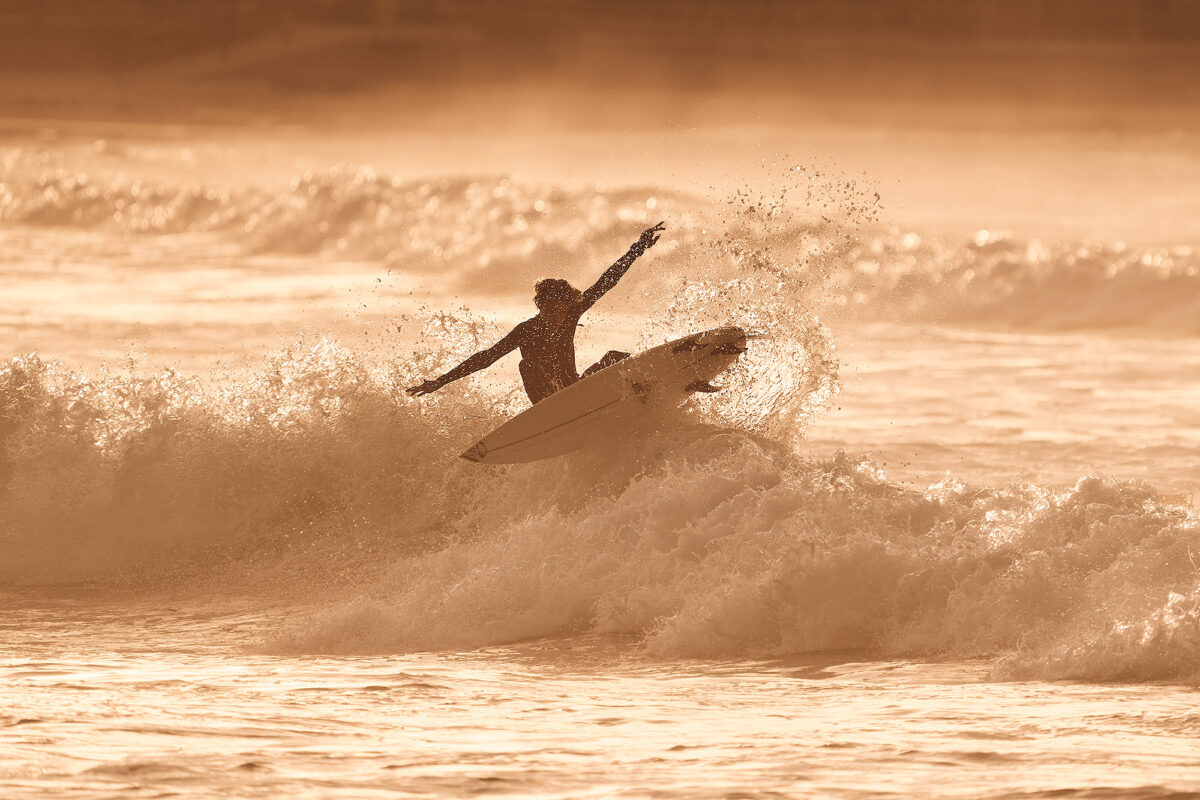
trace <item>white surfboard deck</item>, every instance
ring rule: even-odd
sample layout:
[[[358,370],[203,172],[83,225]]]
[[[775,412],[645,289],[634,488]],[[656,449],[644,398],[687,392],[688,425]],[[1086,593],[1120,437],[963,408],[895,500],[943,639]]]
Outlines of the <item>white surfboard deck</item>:
[[[620,429],[649,408],[678,407],[694,392],[690,386],[711,380],[731,366],[746,348],[747,334],[742,328],[730,326],[709,330],[666,343],[625,359],[588,376],[548,397],[500,426],[463,453],[461,457],[474,462],[490,464],[524,463],[553,457],[580,449],[592,441],[620,434]]]

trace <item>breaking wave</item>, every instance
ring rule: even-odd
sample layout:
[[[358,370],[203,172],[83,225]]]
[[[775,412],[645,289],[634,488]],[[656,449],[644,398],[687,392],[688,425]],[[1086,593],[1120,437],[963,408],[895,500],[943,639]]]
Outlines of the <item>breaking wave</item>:
[[[327,342],[275,359],[255,376],[213,386],[170,370],[148,377],[79,375],[33,356],[13,358],[0,369],[0,453],[0,585],[141,581],[155,585],[174,572],[219,572],[247,558],[261,565],[279,553],[292,553],[287,566],[305,571],[334,569],[351,553],[416,546],[455,514],[449,498],[471,497],[471,477],[446,456],[461,444],[470,414],[472,425],[497,422],[499,412],[476,396],[461,392],[456,416],[429,414],[395,397],[402,379],[386,370],[371,371],[351,354]],[[430,465],[437,465],[438,479],[430,484]],[[409,532],[397,541],[396,528]]]
[[[323,584],[345,567],[359,579],[393,554],[439,545],[485,522],[474,506],[486,507],[508,484],[502,473],[469,465],[455,456],[528,402],[515,385],[478,377],[455,384],[417,403],[403,389],[443,370],[498,338],[497,326],[462,312],[428,317],[409,358],[383,360],[324,340],[287,349],[253,372],[195,378],[170,369],[148,376],[104,372],[94,378],[32,355],[15,357],[0,366],[0,552],[0,586],[89,582],[155,586],[182,574],[196,580],[240,573],[259,585],[263,568],[293,586],[296,573]],[[836,360],[820,349],[829,342],[815,323],[804,340],[778,335],[770,355],[780,361],[762,375],[763,391],[742,371],[747,394],[735,403],[703,403],[669,416],[662,424],[717,424],[766,433],[782,427],[797,438],[837,390]]]
[[[455,385],[426,405],[413,403],[399,391],[411,376],[325,342],[280,355],[256,374],[216,389],[170,371],[148,378],[79,376],[33,358],[12,359],[0,373],[4,445],[0,582],[7,586],[80,582],[122,589],[209,593],[213,586],[310,608],[304,625],[272,642],[272,650],[352,653],[471,647],[581,634],[631,636],[651,656],[759,658],[840,650],[912,657],[992,657],[1001,678],[1163,679],[1193,677],[1200,662],[1200,605],[1195,554],[1200,548],[1200,515],[1143,483],[1089,478],[1062,492],[1025,484],[990,490],[948,481],[918,492],[891,481],[873,463],[843,454],[807,460],[778,439],[722,421],[717,408],[664,417],[655,436],[549,462],[510,468],[481,468],[451,456],[500,419],[503,406],[483,385]]]

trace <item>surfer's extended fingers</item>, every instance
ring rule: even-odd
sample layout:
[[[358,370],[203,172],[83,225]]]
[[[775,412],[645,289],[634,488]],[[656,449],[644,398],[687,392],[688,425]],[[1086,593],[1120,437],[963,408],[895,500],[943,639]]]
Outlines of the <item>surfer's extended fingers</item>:
[[[653,246],[660,238],[660,232],[665,230],[664,222],[660,221],[659,223],[643,231],[640,238],[640,243],[647,248]]]

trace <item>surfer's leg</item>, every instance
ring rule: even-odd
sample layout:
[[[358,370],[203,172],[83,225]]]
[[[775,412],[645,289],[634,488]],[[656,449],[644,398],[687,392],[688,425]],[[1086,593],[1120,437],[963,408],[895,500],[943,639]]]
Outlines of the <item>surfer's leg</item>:
[[[601,359],[584,371],[581,377],[585,377],[594,373],[630,356],[630,354],[626,352],[611,350],[606,353]]]

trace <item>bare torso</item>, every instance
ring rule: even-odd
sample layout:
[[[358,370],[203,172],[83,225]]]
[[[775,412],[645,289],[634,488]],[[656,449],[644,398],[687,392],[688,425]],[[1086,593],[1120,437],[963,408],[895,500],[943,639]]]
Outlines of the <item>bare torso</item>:
[[[443,375],[405,390],[413,396],[420,396],[437,390],[446,384],[489,366],[518,347],[521,352],[520,370],[526,391],[532,402],[536,403],[580,380],[575,359],[574,338],[580,317],[622,277],[636,258],[657,242],[664,227],[661,222],[642,232],[641,237],[586,290],[580,293],[564,281],[558,281],[577,297],[575,301],[538,303],[542,313],[518,325],[493,346],[474,354]],[[629,354],[618,351],[610,351],[584,373],[589,375],[615,363]]]
[[[534,403],[576,382],[579,378],[576,364],[574,339],[580,317],[585,309],[581,306],[570,311],[557,323],[540,315],[520,324],[515,331],[522,359],[519,366],[526,392]]]

